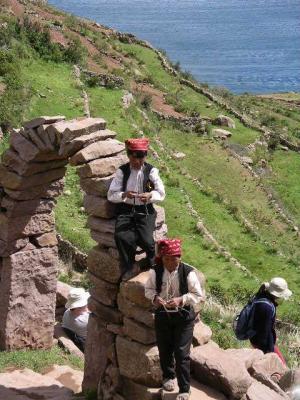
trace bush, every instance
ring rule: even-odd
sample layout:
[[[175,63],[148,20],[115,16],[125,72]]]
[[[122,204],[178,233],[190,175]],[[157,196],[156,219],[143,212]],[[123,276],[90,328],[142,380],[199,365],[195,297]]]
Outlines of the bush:
[[[142,97],[141,102],[142,107],[148,110],[150,110],[152,102],[152,98],[150,94],[147,94]]]
[[[83,46],[78,38],[74,38],[74,39],[69,46],[64,52],[64,60],[67,62],[75,64],[82,64],[84,63],[86,58],[87,52],[86,48]]]

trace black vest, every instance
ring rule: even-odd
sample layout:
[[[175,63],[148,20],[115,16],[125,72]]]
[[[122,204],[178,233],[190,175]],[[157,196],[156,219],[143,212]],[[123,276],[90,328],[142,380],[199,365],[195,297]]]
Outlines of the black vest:
[[[150,178],[150,173],[153,167],[152,164],[144,163],[144,167],[143,172],[144,176],[143,185],[143,192],[150,192],[154,189],[154,185]],[[130,163],[126,163],[119,167],[123,173],[122,191],[125,192],[127,184],[131,171],[130,167]],[[116,204],[116,215],[131,213],[132,206],[123,202]],[[143,213],[146,211],[150,214],[156,213],[152,203],[149,204],[145,205],[134,206],[136,210]]]
[[[182,262],[181,262],[178,268],[179,286],[179,290],[181,296],[188,293],[188,287],[187,278],[189,273],[194,270],[192,267]],[[154,269],[156,273],[156,292],[158,296],[161,292],[162,284],[162,280],[164,271],[164,267],[161,265],[154,265]],[[193,307],[188,306],[184,306],[182,310],[178,312],[184,320],[193,320],[197,317]]]
[[[143,191],[144,193],[152,191],[154,189],[154,185],[152,181],[151,181],[149,177],[151,171],[153,167],[152,165],[145,162],[144,164],[144,168],[143,172],[144,174],[143,187]],[[123,174],[123,180],[122,191],[125,192],[126,190],[127,181],[128,181],[131,171],[130,167],[130,163],[125,163],[127,164],[123,164],[120,168],[122,170]]]
[[[187,293],[188,293],[188,288],[187,277],[190,272],[194,269],[190,266],[181,262],[178,268],[179,283],[179,287],[180,293],[181,296]],[[164,268],[162,265],[155,265],[154,269],[156,273],[156,291],[158,295],[161,291]]]

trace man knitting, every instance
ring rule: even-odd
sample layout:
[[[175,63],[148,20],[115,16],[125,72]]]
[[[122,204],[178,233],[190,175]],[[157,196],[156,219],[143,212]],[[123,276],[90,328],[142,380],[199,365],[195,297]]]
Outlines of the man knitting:
[[[108,192],[108,200],[117,204],[116,209],[117,216],[115,230],[115,239],[120,258],[122,276],[122,280],[127,281],[138,273],[134,268],[135,256],[138,245],[146,252],[148,265],[150,267],[154,264],[155,248],[153,233],[155,226],[156,212],[152,203],[163,201],[165,197],[165,190],[157,169],[145,161],[149,145],[149,140],[145,138],[139,139],[129,139],[125,141],[126,148],[129,162],[123,165],[117,170]]]
[[[160,358],[160,363],[163,376],[163,389],[167,391],[173,391],[175,387],[174,379],[176,375],[179,388],[179,393],[176,400],[188,400],[190,393],[190,348],[192,343],[194,323],[196,314],[193,308],[204,300],[203,292],[201,286],[194,268],[186,264],[181,261],[181,241],[178,239],[166,239],[158,242],[158,256],[156,265],[150,271],[150,275],[145,287],[145,296],[152,301],[155,307],[155,329]],[[174,357],[175,355],[176,368],[174,368]]]

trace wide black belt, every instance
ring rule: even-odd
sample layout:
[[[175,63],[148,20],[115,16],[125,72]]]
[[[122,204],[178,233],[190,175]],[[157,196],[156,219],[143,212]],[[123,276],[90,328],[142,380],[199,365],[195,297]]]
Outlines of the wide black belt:
[[[140,205],[136,205],[124,203],[118,203],[117,206],[117,214],[131,214],[135,213],[146,214],[152,214],[156,211],[155,210],[152,203],[148,204]]]

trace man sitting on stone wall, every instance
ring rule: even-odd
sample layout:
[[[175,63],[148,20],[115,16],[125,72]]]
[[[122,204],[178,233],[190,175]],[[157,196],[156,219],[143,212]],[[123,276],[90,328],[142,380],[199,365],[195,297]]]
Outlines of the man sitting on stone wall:
[[[145,296],[152,301],[156,308],[155,313],[155,328],[158,348],[160,357],[160,361],[163,377],[163,389],[167,391],[173,391],[175,387],[174,380],[176,376],[179,388],[179,393],[176,400],[188,400],[190,393],[190,348],[192,343],[194,326],[196,314],[194,309],[204,298],[200,283],[194,268],[181,262],[181,241],[178,239],[165,239],[158,242],[158,256],[156,265],[150,271],[150,275],[145,287]],[[176,374],[174,367],[174,355],[176,363]]]
[[[108,192],[108,200],[117,204],[116,210],[117,216],[115,230],[115,239],[120,258],[122,273],[122,278],[125,282],[138,273],[134,267],[135,257],[137,246],[139,246],[146,252],[149,268],[154,264],[155,250],[155,245],[153,237],[153,233],[155,226],[156,213],[152,203],[163,201],[165,197],[165,193],[164,186],[159,176],[158,169],[147,163],[146,158],[149,144],[149,140],[145,138],[141,139],[130,139],[125,141],[129,162],[123,165],[117,170]]]

